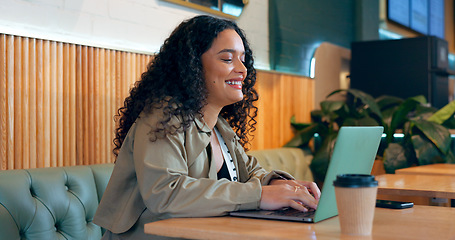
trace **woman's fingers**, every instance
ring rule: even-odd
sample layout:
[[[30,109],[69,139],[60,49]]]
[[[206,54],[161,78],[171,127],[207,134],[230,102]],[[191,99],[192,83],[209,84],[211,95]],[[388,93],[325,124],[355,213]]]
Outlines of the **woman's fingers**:
[[[306,187],[309,189],[316,200],[319,200],[320,198],[321,193],[320,190],[315,182],[310,182]]]
[[[294,184],[281,184],[279,185],[270,185],[262,187],[262,194],[260,206],[263,209],[267,209],[272,210],[281,208],[286,207],[291,207],[297,209],[301,211],[306,211],[310,208],[317,208],[318,201],[312,195],[307,187],[302,185]]]
[[[315,182],[306,181],[296,180],[289,180],[275,179],[270,182],[270,185],[281,185],[279,184],[288,185],[302,187],[307,187],[314,197],[315,199],[319,200],[321,194],[320,190]]]
[[[307,207],[311,208],[316,209],[317,207],[318,200],[317,200],[314,198],[306,187],[300,187],[294,186],[295,190],[294,192],[295,194],[293,200],[306,206]]]
[[[289,207],[290,207],[297,210],[305,212],[307,212],[309,209],[304,206],[306,205],[304,205],[300,202],[292,201],[289,203]]]
[[[298,180],[294,180],[295,184],[297,184],[306,187],[314,197],[317,200],[321,199],[320,198],[321,193],[320,190],[315,182],[302,181]]]

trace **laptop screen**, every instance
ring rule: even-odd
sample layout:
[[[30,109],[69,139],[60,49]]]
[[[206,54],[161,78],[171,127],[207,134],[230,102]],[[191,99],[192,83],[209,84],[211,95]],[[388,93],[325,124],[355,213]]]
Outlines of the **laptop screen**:
[[[375,127],[341,127],[337,137],[334,149],[325,178],[320,200],[315,215],[314,222],[320,221],[338,214],[336,203],[335,192],[333,182],[338,174],[370,174],[377,152],[383,131],[383,126],[377,126]]]

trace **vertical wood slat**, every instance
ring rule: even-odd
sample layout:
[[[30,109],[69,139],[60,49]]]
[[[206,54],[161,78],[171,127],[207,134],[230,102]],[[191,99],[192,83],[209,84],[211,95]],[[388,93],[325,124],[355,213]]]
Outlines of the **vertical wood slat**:
[[[99,98],[98,102],[99,104],[99,108],[97,112],[98,116],[97,126],[99,133],[99,137],[97,141],[99,144],[99,148],[98,163],[104,163],[106,158],[106,150],[105,146],[106,138],[106,132],[104,126],[106,125],[105,112],[106,114],[105,103],[106,105],[105,98],[106,92],[107,90],[105,86],[105,75],[104,71],[100,71],[105,69],[105,50],[100,48],[99,53],[99,65],[98,70],[99,68],[98,75],[98,94]]]
[[[70,140],[71,136],[70,129],[70,122],[71,120],[69,115],[70,113],[70,97],[71,99],[70,90],[70,65],[71,67],[70,60],[69,45],[64,43],[63,48],[63,68],[62,91],[62,114],[64,121],[62,121],[63,141],[62,157],[63,165],[66,166],[71,165],[70,148],[71,141]]]
[[[14,81],[14,109],[13,107],[14,115],[14,153],[15,157],[14,160],[14,164],[15,168],[21,169],[23,167],[22,164],[23,155],[22,146],[23,141],[22,134],[23,130],[22,121],[22,100],[23,90],[21,70],[22,54],[22,38],[18,37],[14,37],[14,66],[13,64],[14,71],[12,72]]]
[[[94,133],[94,138],[92,138],[93,146],[94,147],[91,151],[92,155],[92,158],[95,163],[99,163],[100,157],[100,135],[101,133],[99,128],[100,126],[100,117],[99,119],[100,106],[99,101],[100,97],[99,90],[100,92],[99,85],[99,80],[100,82],[99,75],[99,48],[93,48],[93,60],[92,79],[88,78],[93,82],[91,86],[93,90],[92,92],[93,98],[92,107],[92,111],[91,113],[93,117],[90,123],[92,127],[92,131],[90,131]]]
[[[89,141],[89,130],[90,132],[89,125],[89,114],[90,116],[89,109],[90,94],[89,91],[89,64],[90,66],[89,58],[90,60],[89,53],[89,47],[84,47],[83,64],[84,64],[83,69],[83,115],[82,113],[83,119],[83,137],[84,135],[83,141],[84,145],[81,151],[83,151],[84,156],[83,154],[82,164],[88,164],[88,159],[90,158],[89,151],[89,147],[91,143]]]
[[[36,143],[37,136],[37,132],[36,123],[37,125],[36,116],[37,113],[36,108],[36,101],[37,97],[36,94],[37,90],[36,83],[37,73],[36,68],[37,70],[36,61],[36,43],[35,39],[31,38],[29,40],[29,69],[27,73],[29,77],[29,118],[28,122],[29,126],[29,160],[29,168],[37,168],[37,147]]]
[[[102,143],[104,144],[105,158],[102,159],[104,163],[109,162],[110,152],[111,146],[109,141],[112,139],[111,132],[112,127],[111,120],[110,116],[114,115],[111,112],[111,103],[110,99],[111,93],[111,70],[110,66],[111,58],[110,60],[111,54],[110,56],[111,50],[106,50],[104,54],[104,74],[105,78],[104,85],[104,97],[105,105],[104,118],[105,120],[103,125],[103,129],[105,133],[104,137],[106,137]]]
[[[43,40],[37,39],[36,42],[36,87],[36,136],[36,157],[37,167],[44,167],[45,160],[44,159],[44,150],[45,146],[44,141],[44,110],[43,112],[44,106],[44,65]]]
[[[44,138],[43,145],[44,143],[43,150],[44,150],[43,157],[43,167],[51,167],[51,129],[50,125],[51,120],[50,116],[51,112],[50,105],[50,90],[51,92],[50,85],[51,80],[50,73],[50,42],[46,40],[43,43],[43,103],[43,132]]]
[[[87,127],[87,136],[91,133],[96,134],[94,131],[94,124],[95,115],[93,114],[94,106],[94,97],[95,99],[94,86],[94,48],[89,46],[88,51],[88,76],[87,91],[88,99],[86,107],[87,109],[85,119],[89,119],[86,121]],[[93,137],[87,137],[89,144],[87,150],[86,148],[88,158],[84,160],[84,164],[89,164],[89,160],[95,160],[95,146],[94,142]]]
[[[0,169],[29,168],[80,165],[109,162],[113,162],[114,158],[112,154],[114,131],[116,124],[113,120],[118,108],[122,106],[124,98],[128,95],[130,88],[145,70],[152,56],[148,55],[117,51],[29,38],[0,34]],[[313,105],[314,85],[311,79],[289,75],[262,71],[258,71],[257,88],[261,98],[258,103],[259,111],[257,128],[251,149],[259,149],[280,147],[293,136],[289,122],[292,115],[296,116],[297,121],[310,121],[310,112]]]
[[[14,135],[15,131],[14,126],[14,36],[7,36],[7,47],[6,56],[7,60],[6,67],[7,87],[7,95],[6,99],[7,107],[6,111],[7,119],[6,128],[7,126],[7,164],[8,168],[14,168],[14,150],[15,152],[14,146],[15,142]]]
[[[57,61],[56,66],[56,108],[56,123],[57,134],[56,139],[57,143],[56,146],[57,150],[56,152],[57,156],[56,161],[56,166],[65,166],[64,159],[63,155],[64,141],[63,118],[64,114],[63,109],[64,102],[63,91],[64,90],[63,85],[64,74],[63,69],[64,68],[63,61],[63,43],[59,42],[56,45],[56,52],[57,58],[56,56]]]
[[[50,117],[49,115],[50,123],[50,167],[58,166],[58,134],[59,136],[58,127],[58,100],[57,96],[58,88],[58,76],[57,53],[57,43],[52,41],[50,43],[50,68],[49,70],[50,74],[49,93],[49,97]]]
[[[7,48],[7,43],[6,45],[7,40],[5,35],[0,35],[0,114],[0,131],[0,170],[4,170],[8,168],[8,163],[7,158],[8,160],[7,151],[8,142],[7,133],[7,118],[8,114],[7,109],[7,78],[6,74],[7,52],[6,54]]]
[[[83,163],[84,153],[83,149],[85,145],[84,140],[85,140],[84,129],[84,124],[83,111],[84,107],[83,96],[84,91],[83,74],[83,59],[84,54],[83,47],[79,45],[76,48],[76,70],[75,68],[76,74],[76,127],[75,125],[77,135],[76,136],[76,165],[82,165]]]
[[[76,84],[76,45],[72,44],[68,46],[69,62],[68,60],[69,67],[68,72],[69,70],[69,76],[67,80],[68,84],[68,92],[69,96],[68,103],[69,108],[68,112],[69,130],[68,128],[69,142],[69,165],[73,166],[77,164],[77,157],[76,150],[77,152],[76,141],[77,137],[76,126],[76,111],[77,113],[76,104],[76,89],[77,91]]]
[[[110,59],[109,63],[110,75],[109,79],[111,79],[111,81],[109,81],[110,85],[110,92],[109,96],[110,106],[108,117],[109,127],[109,133],[108,138],[109,142],[107,143],[109,147],[109,154],[110,158],[107,160],[113,161],[113,155],[111,154],[113,147],[114,149],[113,138],[115,137],[114,133],[115,129],[114,117],[116,112],[116,108],[121,106],[117,105],[116,104],[116,97],[115,99],[116,93],[116,82],[118,82],[116,79],[116,52],[111,50],[109,52],[110,57],[108,58]]]
[[[30,124],[29,120],[30,118],[29,114],[30,102],[30,97],[29,93],[30,89],[29,68],[29,43],[28,38],[23,38],[22,43],[20,47],[22,52],[21,53],[21,58],[20,75],[22,87],[21,92],[21,105],[20,109],[22,117],[21,125],[22,127],[22,155],[21,168],[30,168]]]

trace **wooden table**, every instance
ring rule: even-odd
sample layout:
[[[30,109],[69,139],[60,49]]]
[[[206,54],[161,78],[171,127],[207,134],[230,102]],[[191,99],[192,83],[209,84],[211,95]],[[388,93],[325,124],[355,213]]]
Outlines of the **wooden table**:
[[[373,232],[371,236],[355,236],[344,235],[340,234],[339,220],[337,216],[314,224],[281,221],[228,217],[198,218],[177,218],[164,220],[146,224],[145,229],[145,233],[171,237],[175,237],[195,239],[215,239],[224,240],[240,239],[244,240],[251,239],[265,240],[272,239],[316,239],[320,240],[329,239],[372,239],[376,240],[389,239],[408,239],[412,240],[421,239],[455,239],[455,208],[450,208],[426,206],[414,206],[414,208],[399,210],[376,208],[373,226]]]
[[[455,164],[432,164],[428,165],[425,165],[412,167],[401,169],[396,170],[395,173],[398,174],[409,174],[430,175],[438,175],[455,176]]]
[[[418,166],[401,169],[396,170],[395,173],[398,174],[404,174],[425,175],[429,175],[450,176],[455,176],[455,164],[446,164],[443,163],[439,164],[433,164]],[[455,207],[455,199],[453,199],[452,198],[450,206]]]
[[[376,180],[378,181],[378,194],[395,195],[416,196],[429,197],[442,198],[455,199],[455,176],[423,175],[394,174],[385,174],[376,176]]]

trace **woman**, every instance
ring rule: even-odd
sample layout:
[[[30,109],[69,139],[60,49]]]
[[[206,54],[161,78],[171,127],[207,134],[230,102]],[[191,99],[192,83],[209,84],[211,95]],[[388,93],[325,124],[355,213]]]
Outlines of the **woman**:
[[[198,16],[183,22],[173,31],[147,69],[131,91],[119,113],[120,119],[114,142],[116,146],[114,152],[117,156],[115,167],[94,219],[95,223],[107,230],[104,239],[130,238],[134,239],[151,238],[143,233],[143,225],[149,222],[174,217],[190,217],[219,216],[231,211],[246,209],[277,209],[289,206],[303,211],[316,207],[320,192],[315,183],[282,179],[293,179],[287,173],[276,171],[269,173],[260,167],[255,159],[246,155],[243,149],[248,142],[249,131],[254,129],[256,110],[252,103],[257,100],[257,92],[253,89],[256,79],[252,52],[243,33],[234,22],[207,16]]]

